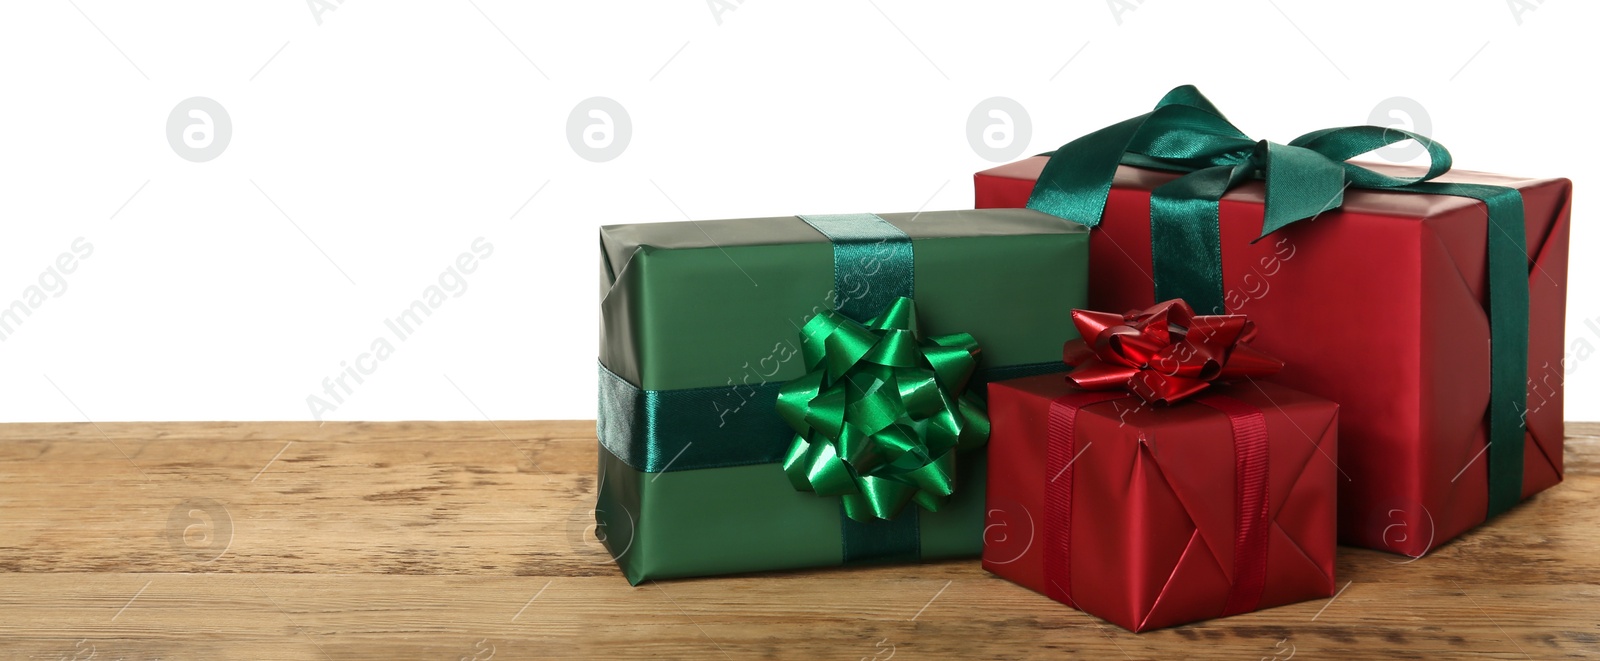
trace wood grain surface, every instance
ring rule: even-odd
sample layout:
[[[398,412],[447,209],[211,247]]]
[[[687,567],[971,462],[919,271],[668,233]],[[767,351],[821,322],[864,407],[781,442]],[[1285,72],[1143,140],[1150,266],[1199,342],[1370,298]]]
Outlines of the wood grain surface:
[[[984,573],[976,560],[653,582],[630,588],[591,535],[596,458],[593,421],[562,422],[21,424],[0,426],[0,659],[432,659],[467,660],[564,658],[805,659],[1223,658],[1240,659],[1580,658],[1600,656],[1600,424],[1568,423],[1566,482],[1494,522],[1417,560],[1357,549],[1340,549],[1337,597],[1136,636]]]

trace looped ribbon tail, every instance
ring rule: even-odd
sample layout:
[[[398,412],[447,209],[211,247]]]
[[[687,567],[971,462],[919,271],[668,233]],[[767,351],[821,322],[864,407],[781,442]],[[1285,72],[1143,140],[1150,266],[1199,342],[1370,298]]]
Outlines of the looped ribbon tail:
[[[1491,339],[1488,463],[1489,489],[1487,516],[1493,516],[1520,502],[1524,437],[1522,413],[1526,408],[1528,349],[1529,269],[1522,197],[1516,189],[1498,186],[1431,181],[1451,169],[1451,155],[1442,145],[1422,135],[1400,129],[1374,126],[1351,126],[1311,131],[1284,144],[1253,140],[1228,121],[1193,85],[1175,87],[1150,111],[1083,136],[1055,150],[1038,179],[1027,206],[1092,228],[1101,222],[1117,168],[1124,165],[1185,173],[1150,192],[1150,219],[1155,300],[1184,299],[1204,313],[1225,312],[1221,249],[1220,200],[1229,189],[1251,180],[1261,179],[1266,190],[1261,238],[1341,205],[1348,187],[1467,197],[1484,202],[1487,212],[1488,309]],[[1351,158],[1409,139],[1424,146],[1430,162],[1419,176],[1396,176],[1348,162]]]
[[[1150,112],[1088,134],[1061,147],[1044,168],[1027,206],[1092,227],[1100,222],[1118,164],[1188,173],[1154,190],[1151,197],[1152,237],[1170,245],[1155,247],[1156,300],[1182,298],[1204,312],[1224,311],[1221,278],[1220,234],[1217,230],[1219,200],[1227,190],[1260,177],[1267,190],[1262,236],[1341,205],[1346,187],[1401,189],[1430,180],[1451,169],[1450,152],[1426,136],[1394,128],[1353,126],[1312,131],[1285,144],[1253,140],[1229,122],[1193,85],[1174,88]],[[1409,139],[1424,145],[1431,163],[1426,173],[1417,177],[1393,176],[1347,162],[1352,157]]]
[[[976,366],[979,349],[973,337],[966,333],[925,338],[918,335],[915,305],[911,298],[900,297],[865,325],[831,310],[817,314],[802,327],[803,354],[808,373],[780,387],[776,410],[797,433],[783,461],[784,471],[796,489],[842,498],[845,515],[854,520],[892,519],[911,502],[936,512],[954,492],[958,455],[987,443],[989,422],[982,404],[966,390]]]

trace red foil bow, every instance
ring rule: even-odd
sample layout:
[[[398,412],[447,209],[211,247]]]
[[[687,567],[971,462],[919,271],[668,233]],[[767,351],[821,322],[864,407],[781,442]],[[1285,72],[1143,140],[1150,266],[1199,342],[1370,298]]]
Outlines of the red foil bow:
[[[1065,344],[1063,361],[1075,367],[1066,377],[1082,388],[1092,390],[1125,390],[1153,403],[1174,403],[1202,391],[1214,382],[1232,378],[1270,375],[1283,367],[1283,362],[1245,345],[1255,335],[1255,326],[1245,315],[1195,315],[1193,309],[1181,299],[1172,299],[1143,310],[1122,315],[1078,309],[1073,310],[1073,321],[1081,337]]]

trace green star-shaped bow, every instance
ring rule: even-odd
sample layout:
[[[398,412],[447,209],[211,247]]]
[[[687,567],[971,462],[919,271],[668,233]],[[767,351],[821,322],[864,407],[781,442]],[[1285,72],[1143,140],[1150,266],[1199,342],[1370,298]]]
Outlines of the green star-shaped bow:
[[[864,325],[831,310],[816,315],[802,328],[803,354],[809,372],[781,387],[777,402],[778,413],[798,432],[782,464],[795,489],[842,497],[846,514],[853,520],[892,519],[912,500],[929,511],[937,511],[954,491],[957,455],[987,443],[990,425],[982,404],[966,392],[979,349],[972,335],[964,333],[922,339],[918,336],[914,301],[901,297]]]

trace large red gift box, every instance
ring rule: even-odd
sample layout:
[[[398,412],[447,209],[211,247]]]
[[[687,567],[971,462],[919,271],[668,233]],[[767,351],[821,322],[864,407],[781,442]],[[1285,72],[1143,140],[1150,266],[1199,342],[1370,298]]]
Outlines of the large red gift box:
[[[1487,219],[1483,203],[1464,197],[1348,188],[1341,206],[1262,238],[1264,189],[1260,182],[1245,182],[1221,197],[1220,214],[1222,272],[1227,313],[1248,314],[1261,328],[1253,346],[1288,363],[1273,381],[1338,402],[1343,420],[1339,536],[1342,543],[1418,556],[1485,521],[1488,505],[1487,410],[1490,399],[1490,326],[1487,311]],[[1563,470],[1562,364],[1571,184],[1566,179],[1530,179],[1452,170],[1434,181],[1490,184],[1518,189],[1523,196],[1529,261],[1530,325],[1522,498],[1560,483]],[[1101,223],[1090,235],[1090,307],[1102,310],[1133,310],[1153,304],[1150,190],[1181,175],[1123,166],[1116,173]],[[1048,158],[1041,156],[979,172],[975,177],[977,209],[1024,207]]]
[[[1285,387],[1254,380],[1210,389],[1193,399],[1169,406],[1150,404],[1122,392],[1093,392],[1080,389],[1058,373],[989,384],[990,436],[984,569],[1135,632],[1331,596],[1334,592],[1339,405]]]

